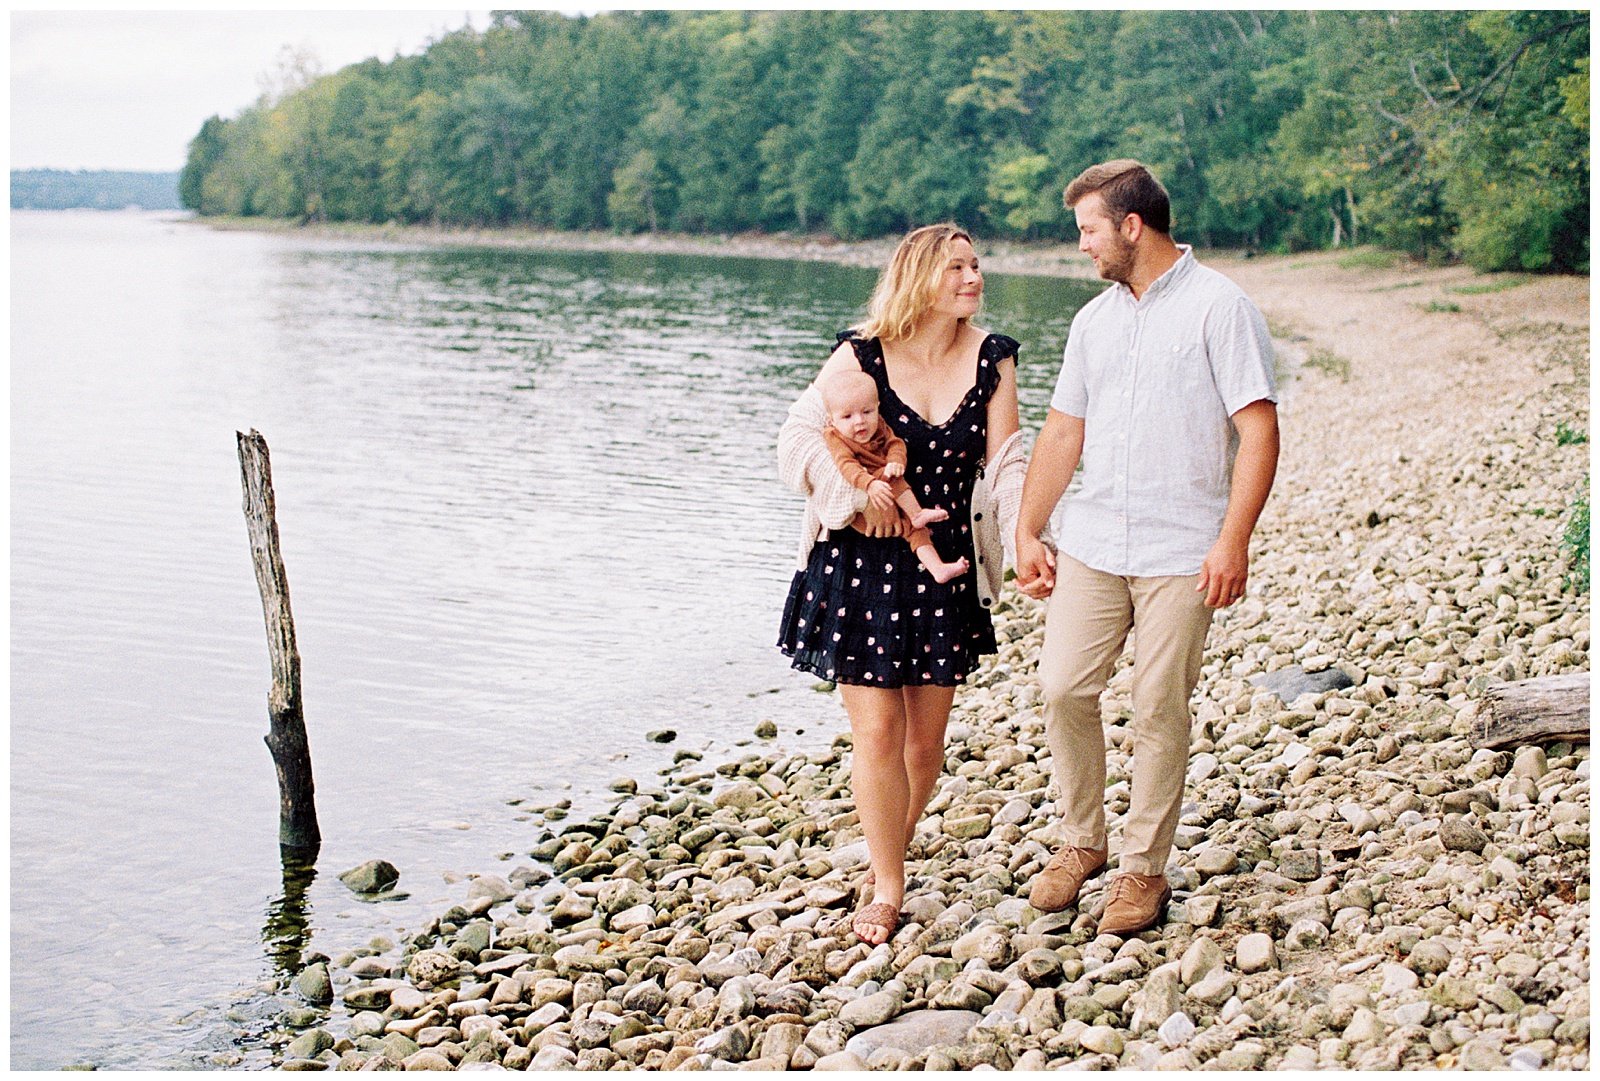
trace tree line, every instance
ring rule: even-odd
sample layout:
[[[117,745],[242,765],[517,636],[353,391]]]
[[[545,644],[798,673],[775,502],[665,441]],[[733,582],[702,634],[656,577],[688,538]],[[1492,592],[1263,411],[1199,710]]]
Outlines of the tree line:
[[[203,213],[339,221],[700,232],[799,231],[861,239],[949,218],[991,237],[1065,238],[1073,231],[1059,193],[1076,172],[1099,160],[1133,156],[1147,163],[1172,192],[1176,235],[1203,245],[1285,251],[1369,243],[1434,259],[1462,258],[1481,269],[1588,270],[1589,251],[1589,14],[1579,11],[1137,11],[650,11],[571,17],[551,12],[496,12],[489,28],[448,34],[417,55],[362,62],[325,75],[303,61],[286,63],[274,88],[231,120],[212,116],[193,139],[179,187],[184,204]]]

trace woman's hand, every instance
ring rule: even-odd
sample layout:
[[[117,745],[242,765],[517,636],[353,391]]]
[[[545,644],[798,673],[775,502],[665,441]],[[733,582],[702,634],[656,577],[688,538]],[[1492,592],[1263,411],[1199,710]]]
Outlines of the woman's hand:
[[[902,519],[892,502],[888,511],[884,511],[869,501],[868,505],[858,516],[853,524],[858,530],[871,537],[879,538],[904,536]]]
[[[867,490],[869,504],[881,511],[890,512],[895,506],[891,486],[881,480],[874,480],[869,483]]]

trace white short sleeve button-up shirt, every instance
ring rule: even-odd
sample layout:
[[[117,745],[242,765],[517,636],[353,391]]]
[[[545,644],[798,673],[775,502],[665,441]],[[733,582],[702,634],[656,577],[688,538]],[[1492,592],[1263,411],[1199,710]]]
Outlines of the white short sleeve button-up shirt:
[[[1230,415],[1258,400],[1278,401],[1270,335],[1260,311],[1229,278],[1196,262],[1189,245],[1180,245],[1181,258],[1136,300],[1127,285],[1117,283],[1082,308],[1073,320],[1051,408],[1085,420],[1082,486],[1063,500],[1058,541],[1060,549],[1093,569],[1125,576],[1195,575],[1219,535],[1229,499],[1233,461],[1238,442]]]

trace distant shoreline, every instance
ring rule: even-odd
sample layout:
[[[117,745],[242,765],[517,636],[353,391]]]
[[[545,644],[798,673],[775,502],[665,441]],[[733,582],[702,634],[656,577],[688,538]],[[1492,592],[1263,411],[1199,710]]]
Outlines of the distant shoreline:
[[[455,228],[427,225],[347,223],[297,224],[283,219],[219,217],[189,219],[212,229],[415,246],[668,254],[826,262],[876,270],[886,265],[899,237],[846,241],[819,234],[713,234],[647,233],[624,235],[603,231],[569,231],[512,226]],[[1492,308],[1508,283],[1525,282],[1517,292],[1548,297],[1562,311],[1550,313],[1566,325],[1587,324],[1588,276],[1479,273],[1467,265],[1429,266],[1401,254],[1368,248],[1258,255],[1233,249],[1196,249],[1199,260],[1238,280],[1248,291],[1266,276],[1300,290],[1346,292],[1405,290],[1408,298],[1443,307],[1453,303],[1467,313]],[[980,236],[977,245],[986,270],[995,273],[1100,281],[1091,261],[1072,242],[987,240]],[[1257,296],[1257,302],[1271,319],[1270,300]]]
[[[513,226],[490,228],[453,228],[424,225],[337,223],[300,225],[281,219],[214,217],[193,220],[219,231],[243,231],[438,247],[452,246],[565,251],[630,252],[814,261],[879,269],[887,262],[900,238],[892,237],[846,242],[818,234],[714,234],[646,233],[627,235],[598,231],[560,231]],[[987,241],[979,237],[979,250],[987,269],[996,272],[1098,280],[1091,261],[1068,242]]]
[[[64,210],[68,209],[117,210],[132,208],[156,211],[180,210],[179,171],[23,169],[11,169],[9,207],[14,210]]]

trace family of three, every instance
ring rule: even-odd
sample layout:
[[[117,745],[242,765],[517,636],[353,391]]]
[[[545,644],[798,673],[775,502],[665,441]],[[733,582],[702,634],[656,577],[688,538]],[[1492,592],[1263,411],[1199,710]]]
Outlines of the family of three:
[[[1168,193],[1140,163],[1120,159],[1086,169],[1063,193],[1099,275],[1114,284],[1074,316],[1049,414],[1028,457],[1019,431],[1016,340],[972,326],[982,301],[983,277],[970,235],[952,224],[925,226],[905,236],[882,274],[862,325],[844,332],[813,384],[791,408],[778,438],[779,477],[807,500],[799,563],[783,614],[778,645],[797,667],[837,684],[853,736],[852,790],[869,852],[871,901],[854,916],[853,931],[868,944],[886,941],[899,926],[908,849],[944,764],[945,729],[957,687],[997,645],[989,613],[1009,553],[1021,592],[1049,602],[1038,668],[1063,844],[1029,885],[1028,901],[1042,912],[1065,910],[1110,858],[1104,809],[1105,751],[1099,699],[1131,630],[1134,634],[1132,795],[1098,931],[1131,935],[1159,923],[1171,893],[1164,874],[1178,820],[1190,741],[1190,708],[1212,612],[1242,597],[1248,574],[1248,541],[1273,483],[1279,446],[1269,332],[1259,311],[1233,283],[1172,239]],[[1046,527],[1065,495],[1056,537]],[[1081,484],[1068,496],[1068,483],[1082,466]]]

